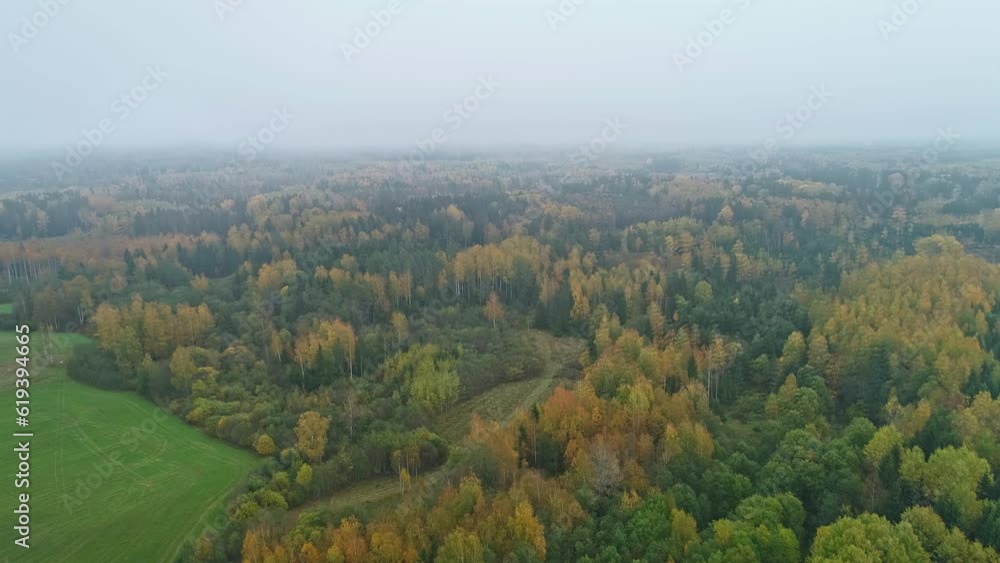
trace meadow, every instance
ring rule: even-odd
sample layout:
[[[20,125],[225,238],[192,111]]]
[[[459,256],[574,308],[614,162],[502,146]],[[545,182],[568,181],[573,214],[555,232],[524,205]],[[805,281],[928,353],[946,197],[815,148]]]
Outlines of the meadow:
[[[259,463],[253,455],[207,436],[137,395],[96,389],[69,379],[59,358],[84,337],[76,335],[53,335],[51,344],[40,334],[32,336],[30,416],[31,446],[30,496],[31,520],[30,551],[14,547],[10,511],[18,491],[12,486],[16,463],[10,433],[16,428],[10,408],[10,420],[2,421],[6,429],[0,462],[0,474],[6,484],[0,494],[5,513],[0,558],[29,562],[172,562],[185,541],[199,536],[217,517],[229,492]],[[13,405],[14,333],[0,333],[0,397]],[[41,368],[46,352],[55,360]]]
[[[477,415],[485,421],[507,422],[519,408],[530,408],[534,405],[545,401],[554,389],[560,385],[572,387],[574,375],[572,368],[585,344],[581,339],[569,337],[556,337],[542,331],[533,330],[529,332],[534,339],[546,344],[549,352],[545,371],[541,377],[501,384],[487,391],[451,407],[437,417],[432,429],[453,443],[460,443],[469,430],[472,416]]]
[[[510,420],[519,408],[528,408],[545,400],[555,388],[561,386],[572,387],[574,383],[573,367],[585,343],[581,339],[568,337],[556,337],[540,331],[532,331],[532,336],[548,345],[549,355],[545,372],[541,377],[501,384],[487,391],[451,407],[436,417],[431,429],[454,444],[460,444],[469,430],[472,417],[476,415],[484,420],[504,423]],[[399,480],[395,477],[377,477],[356,483],[327,497],[314,500],[290,512],[286,520],[293,525],[304,512],[326,509],[336,512],[351,509],[373,512],[392,505],[401,494]],[[440,468],[419,476],[418,480],[429,489],[440,483],[442,472]]]

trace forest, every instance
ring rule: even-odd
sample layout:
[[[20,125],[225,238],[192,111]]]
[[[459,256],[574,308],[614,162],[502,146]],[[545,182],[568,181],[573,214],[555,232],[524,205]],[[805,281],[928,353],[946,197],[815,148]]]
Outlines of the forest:
[[[0,330],[12,330],[16,318],[34,328],[89,336],[66,353],[68,377],[102,389],[137,394],[206,434],[254,453],[261,463],[224,501],[224,519],[190,539],[180,552],[181,563],[616,562],[701,563],[1000,562],[1000,163],[988,153],[953,151],[928,164],[916,149],[793,149],[764,164],[729,150],[629,153],[581,164],[559,154],[439,155],[403,174],[390,156],[264,158],[234,168],[221,157],[189,155],[92,158],[56,188],[39,189],[44,162],[0,169],[0,302],[13,302],[11,312],[0,311]],[[372,483],[388,483],[379,500],[366,503],[344,493]]]

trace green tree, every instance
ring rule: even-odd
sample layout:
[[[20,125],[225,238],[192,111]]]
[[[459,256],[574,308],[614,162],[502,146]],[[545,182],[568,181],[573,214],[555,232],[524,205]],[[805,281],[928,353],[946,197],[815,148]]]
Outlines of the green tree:
[[[394,380],[401,380],[409,386],[410,396],[422,407],[431,412],[438,412],[457,401],[459,392],[459,377],[454,365],[454,360],[444,357],[434,345],[417,345],[396,356],[387,364],[386,371],[387,377]]]
[[[878,563],[931,563],[931,558],[923,548],[912,526],[906,522],[894,525],[883,517],[870,514],[863,514],[856,518],[845,517],[828,526],[818,528],[807,563],[850,563],[855,562]]]
[[[781,366],[785,373],[788,373],[796,370],[804,364],[806,357],[806,345],[805,340],[801,332],[795,331],[788,336],[784,345],[780,362]]]
[[[468,532],[460,527],[450,533],[439,550],[435,559],[435,563],[485,563],[482,543],[474,532]]]
[[[694,288],[694,296],[697,305],[705,305],[711,302],[713,298],[713,287],[707,282],[703,280],[697,283]]]
[[[297,473],[295,481],[298,485],[304,489],[308,488],[311,484],[313,479],[313,468],[307,463],[303,463]]]
[[[992,549],[983,547],[980,543],[969,540],[961,530],[956,527],[949,530],[939,515],[930,507],[917,506],[907,510],[903,515],[902,520],[912,526],[925,551],[934,556],[935,560],[944,563],[996,563],[1000,560],[1000,556]]]
[[[169,365],[171,373],[171,382],[179,391],[189,391],[197,368],[189,349],[186,347],[178,347],[173,354]]]

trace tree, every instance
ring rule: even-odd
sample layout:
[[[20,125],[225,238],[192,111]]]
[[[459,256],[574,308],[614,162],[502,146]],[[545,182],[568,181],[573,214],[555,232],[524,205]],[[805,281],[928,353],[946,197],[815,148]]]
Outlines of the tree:
[[[301,415],[295,429],[298,448],[305,459],[315,463],[322,461],[323,456],[327,441],[327,431],[331,420],[311,410]]]
[[[698,537],[697,524],[694,518],[682,510],[673,509],[671,512],[671,541],[670,541],[675,558],[680,560],[686,557],[692,545],[698,541]]]
[[[808,559],[808,563],[839,563],[851,561],[861,561],[873,563],[930,563],[931,559],[922,546],[912,526],[906,522],[894,525],[883,517],[870,514],[863,514],[856,518],[845,517],[838,520],[833,524],[818,529]]]
[[[823,372],[826,368],[830,358],[828,344],[827,340],[819,330],[814,330],[810,335],[808,350],[807,364],[819,371]]]
[[[658,303],[650,303],[647,309],[647,316],[650,328],[650,333],[655,341],[664,337],[666,323],[665,319]]]
[[[246,531],[241,551],[243,563],[263,563],[263,550],[264,546],[262,541],[258,537],[256,533],[252,529]]]
[[[189,391],[191,387],[197,368],[191,355],[190,350],[186,347],[178,347],[174,352],[170,360],[171,382],[179,391]]]
[[[484,563],[483,547],[477,535],[473,532],[458,528],[450,533],[439,550],[435,559],[435,563]]]
[[[786,373],[797,370],[803,363],[806,358],[806,345],[805,340],[801,332],[795,331],[788,336],[784,345],[780,362],[782,368]]]
[[[495,329],[498,320],[502,320],[505,316],[505,312],[498,296],[496,292],[491,292],[484,307],[484,313],[487,319],[492,322]]]
[[[885,457],[894,450],[903,446],[903,437],[899,431],[893,426],[886,426],[879,429],[865,446],[864,451],[865,460],[869,464],[870,468],[877,469],[880,465]]]
[[[206,532],[200,536],[195,545],[195,559],[200,562],[210,562],[216,555],[215,548],[210,535]]]
[[[936,561],[960,563],[995,563],[1000,561],[1000,555],[990,548],[985,548],[978,542],[970,541],[962,531],[956,527],[949,530],[943,520],[929,507],[917,506],[909,509],[902,515],[902,520],[912,526],[925,551],[934,556]]]
[[[801,561],[799,546],[805,514],[802,503],[789,493],[771,497],[754,495],[741,502],[729,519],[715,520],[705,535],[705,541],[692,545],[690,559],[694,561],[744,562],[797,563]]]
[[[935,451],[921,468],[916,471],[922,478],[922,483],[929,497],[937,503],[947,502],[957,512],[961,526],[965,529],[974,529],[983,512],[984,503],[978,499],[980,487],[985,482],[993,482],[989,464],[967,448],[948,447]]]
[[[540,561],[545,559],[546,551],[545,530],[535,517],[533,509],[530,503],[526,501],[522,501],[516,507],[511,526],[516,540],[525,543],[533,548],[535,554]]]
[[[707,282],[703,280],[695,284],[694,293],[695,300],[698,305],[706,305],[712,301],[713,297],[713,287]]]
[[[409,489],[411,485],[411,478],[407,468],[404,466],[399,468],[399,472],[400,489],[401,493],[405,493]]]
[[[328,560],[333,561],[342,561],[346,563],[364,563],[368,553],[368,546],[362,531],[361,523],[354,517],[342,519],[340,526],[333,532],[332,545],[328,553]]]
[[[396,526],[389,522],[378,522],[368,525],[369,547],[369,560],[373,563],[404,563],[413,560],[407,550]]]
[[[288,504],[284,495],[276,491],[267,489],[260,493],[261,504],[264,508],[273,509],[277,509],[281,511],[288,511]]]
[[[459,387],[459,377],[454,365],[454,360],[443,356],[435,345],[416,345],[392,358],[387,364],[385,372],[389,380],[403,379],[403,383],[408,384],[411,398],[428,411],[435,413],[452,404],[458,399]]]
[[[305,542],[300,550],[299,561],[302,563],[323,563],[319,552],[315,546],[310,542]]]
[[[299,469],[295,478],[296,484],[306,490],[311,485],[313,478],[313,468],[307,463],[303,463]]]
[[[406,339],[408,334],[408,322],[405,314],[396,310],[391,317],[391,324],[393,328],[393,331],[396,336],[398,346],[401,346]]]
[[[276,451],[276,444],[270,436],[266,434],[261,434],[256,441],[254,447],[255,451],[260,455],[265,456],[272,456]]]
[[[73,379],[102,388],[115,390],[123,388],[125,381],[123,375],[119,371],[112,354],[101,349],[94,342],[88,342],[74,347],[66,367],[68,376]]]
[[[604,496],[610,496],[616,494],[619,490],[623,479],[619,460],[613,450],[603,443],[599,443],[591,448],[589,459],[591,468],[591,474],[592,486],[597,493]]]

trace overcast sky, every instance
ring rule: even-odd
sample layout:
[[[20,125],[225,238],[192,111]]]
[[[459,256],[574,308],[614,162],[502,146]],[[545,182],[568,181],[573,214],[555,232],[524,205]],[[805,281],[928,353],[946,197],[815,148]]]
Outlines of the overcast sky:
[[[949,127],[966,139],[1000,140],[1000,2],[990,0],[658,0],[562,0],[533,0],[228,0],[5,0],[0,4],[2,149],[58,149],[81,140],[84,131],[110,125],[98,150],[138,147],[212,146],[234,151],[252,134],[277,125],[269,150],[367,148],[408,148],[440,129],[449,147],[534,144],[579,145],[601,134],[608,119],[623,122],[622,146],[756,144],[772,136],[789,145],[838,142],[932,141],[939,129]],[[803,117],[789,138],[783,116],[798,110]],[[40,15],[47,1],[59,7],[54,16]],[[295,117],[286,123],[272,117],[283,110]],[[893,16],[895,5],[913,13]],[[810,92],[828,91],[825,102]],[[366,26],[375,36],[358,37]],[[462,112],[446,111],[464,102]]]

